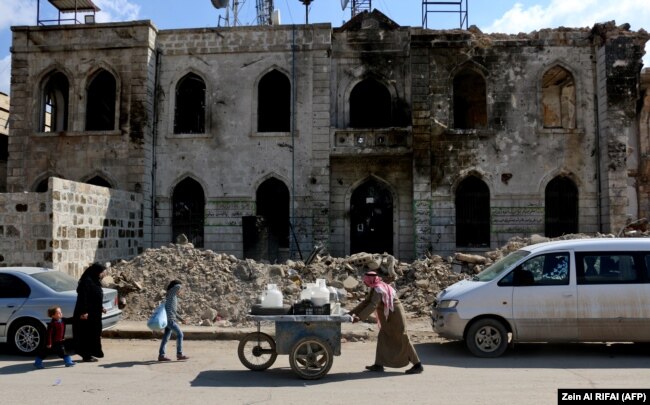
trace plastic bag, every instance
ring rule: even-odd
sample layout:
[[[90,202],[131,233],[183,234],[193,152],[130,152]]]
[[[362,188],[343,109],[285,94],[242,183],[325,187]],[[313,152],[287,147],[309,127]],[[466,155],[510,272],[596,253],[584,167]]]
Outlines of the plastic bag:
[[[163,302],[156,308],[147,322],[147,327],[152,330],[155,331],[164,329],[167,325],[167,314],[165,308],[165,303]]]

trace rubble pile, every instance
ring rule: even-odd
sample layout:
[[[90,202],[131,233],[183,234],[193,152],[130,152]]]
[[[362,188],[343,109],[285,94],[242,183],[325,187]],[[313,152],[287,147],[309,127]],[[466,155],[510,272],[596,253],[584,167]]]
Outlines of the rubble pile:
[[[344,258],[313,254],[304,262],[289,260],[282,264],[259,263],[250,259],[241,260],[231,255],[217,253],[210,250],[195,249],[191,243],[173,244],[156,249],[149,249],[129,261],[123,260],[113,264],[109,276],[102,280],[106,286],[117,289],[121,298],[126,299],[127,304],[123,311],[123,318],[127,320],[146,320],[155,308],[164,298],[167,284],[175,278],[185,284],[179,303],[179,313],[190,325],[215,325],[225,326],[248,324],[246,316],[254,304],[258,302],[268,284],[276,284],[283,293],[284,303],[288,305],[298,301],[302,287],[320,278],[325,279],[328,285],[336,288],[343,307],[350,309],[365,296],[366,290],[360,278],[366,271],[375,270],[394,285],[406,311],[413,316],[427,316],[438,292],[456,282],[477,273],[507,254],[524,246],[550,240],[533,234],[530,238],[512,238],[501,248],[482,255],[459,253],[446,258],[434,254],[410,263],[404,263],[387,254],[360,253]],[[594,237],[582,234],[564,236],[553,240]],[[611,237],[614,235],[596,235],[596,237]]]

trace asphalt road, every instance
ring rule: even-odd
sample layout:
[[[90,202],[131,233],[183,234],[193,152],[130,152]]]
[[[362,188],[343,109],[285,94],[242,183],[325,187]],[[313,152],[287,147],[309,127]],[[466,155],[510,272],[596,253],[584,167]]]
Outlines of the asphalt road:
[[[185,341],[185,353],[192,357],[189,361],[160,363],[155,361],[159,340],[103,339],[106,358],[97,363],[81,363],[66,369],[60,359],[46,359],[46,370],[35,370],[32,365],[33,359],[12,355],[0,344],[0,404],[41,404],[50,403],[73,404],[247,404],[374,404],[378,403],[411,404],[557,404],[557,388],[650,388],[649,346],[627,344],[607,345],[596,344],[566,345],[531,344],[518,346],[499,359],[481,359],[472,357],[461,343],[416,338],[416,348],[425,367],[424,374],[406,376],[403,369],[388,369],[383,373],[363,372],[364,366],[373,363],[375,341],[342,343],[342,356],[336,356],[331,371],[320,380],[309,381],[298,378],[289,367],[289,356],[279,355],[274,365],[266,371],[254,372],[245,368],[236,356],[238,341]],[[171,341],[167,351],[173,353],[175,342]]]

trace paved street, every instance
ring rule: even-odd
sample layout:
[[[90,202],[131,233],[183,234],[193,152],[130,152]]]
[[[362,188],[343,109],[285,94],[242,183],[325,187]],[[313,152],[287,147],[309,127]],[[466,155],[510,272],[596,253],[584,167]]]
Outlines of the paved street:
[[[332,369],[324,378],[314,381],[301,380],[290,370],[288,356],[280,355],[271,369],[261,372],[252,372],[245,368],[236,357],[237,341],[186,341],[186,353],[192,357],[189,361],[162,363],[155,361],[159,340],[104,339],[106,358],[97,363],[82,363],[72,368],[64,368],[61,360],[49,359],[45,370],[35,370],[32,366],[33,359],[11,355],[4,346],[0,345],[0,380],[2,387],[1,404],[42,404],[46,403],[89,404],[117,403],[124,404],[178,403],[185,404],[370,404],[375,402],[426,404],[434,403],[473,404],[555,404],[557,388],[650,388],[649,350],[647,346],[629,345],[519,345],[500,359],[478,359],[468,354],[463,344],[417,339],[416,347],[426,369],[421,375],[404,375],[403,370],[392,370],[379,374],[362,371],[365,365],[371,364],[374,356],[375,342],[343,343],[341,356],[335,357]],[[173,353],[175,342],[170,342],[169,350]]]

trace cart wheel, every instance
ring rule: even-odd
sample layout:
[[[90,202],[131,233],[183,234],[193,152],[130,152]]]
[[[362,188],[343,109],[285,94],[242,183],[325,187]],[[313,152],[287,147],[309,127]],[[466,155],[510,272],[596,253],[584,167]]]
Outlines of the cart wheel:
[[[240,341],[238,348],[238,356],[242,364],[249,369],[255,371],[261,371],[270,367],[275,361],[277,357],[276,345],[272,337],[264,333],[258,332],[253,332],[244,336]]]
[[[302,378],[309,380],[319,379],[327,374],[331,367],[333,362],[333,355],[329,344],[318,338],[314,337],[308,337],[300,340],[293,346],[290,355],[290,363],[292,370]]]

